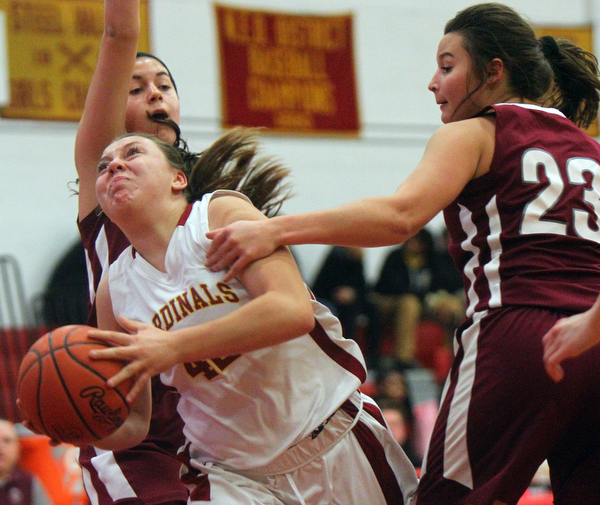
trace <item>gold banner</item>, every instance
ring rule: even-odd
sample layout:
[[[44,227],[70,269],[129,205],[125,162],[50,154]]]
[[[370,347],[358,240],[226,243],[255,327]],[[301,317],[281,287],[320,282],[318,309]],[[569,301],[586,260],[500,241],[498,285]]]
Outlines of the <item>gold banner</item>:
[[[221,74],[222,116],[224,126],[228,127],[237,125],[265,127],[278,131],[305,133],[358,133],[359,125],[353,51],[352,15],[323,16],[319,15],[294,15],[239,9],[216,5]]]
[[[593,48],[592,27],[588,26],[584,27],[569,27],[547,26],[540,26],[535,28],[535,32],[538,37],[546,36],[549,35],[556,39],[567,39],[582,49],[593,54],[594,52]],[[597,137],[599,134],[599,128],[598,119],[596,119],[586,131],[593,137]]]
[[[104,24],[104,0],[0,0],[0,9],[5,11],[6,19],[8,61],[10,84],[10,104],[2,109],[1,116],[7,118],[78,121],[82,113],[88,87],[95,67]],[[141,0],[141,31],[139,50],[149,51],[148,18],[148,0]]]

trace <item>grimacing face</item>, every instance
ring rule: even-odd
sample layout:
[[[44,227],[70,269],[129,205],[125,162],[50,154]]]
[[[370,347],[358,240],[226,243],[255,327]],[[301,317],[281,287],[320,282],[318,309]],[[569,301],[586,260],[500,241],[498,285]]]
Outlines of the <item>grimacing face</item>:
[[[174,189],[179,190],[186,180],[181,171],[171,167],[162,149],[151,139],[134,135],[124,137],[115,141],[106,148],[98,165],[98,174],[96,182],[96,193],[99,204],[104,211],[111,219],[122,209],[146,209],[160,201],[162,197],[168,197]]]

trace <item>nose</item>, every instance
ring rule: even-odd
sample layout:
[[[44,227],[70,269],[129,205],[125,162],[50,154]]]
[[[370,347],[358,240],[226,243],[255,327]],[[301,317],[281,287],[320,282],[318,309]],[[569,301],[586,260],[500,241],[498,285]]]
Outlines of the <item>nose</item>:
[[[434,92],[438,90],[438,85],[435,79],[435,76],[434,76],[429,83],[428,86],[429,91],[430,91]]]
[[[153,102],[157,100],[162,100],[162,94],[160,90],[156,85],[152,84],[150,84],[148,90],[149,88],[149,102]]]
[[[109,173],[112,175],[123,170],[124,170],[124,166],[122,160],[118,159],[120,158],[115,158],[109,163],[108,168]]]

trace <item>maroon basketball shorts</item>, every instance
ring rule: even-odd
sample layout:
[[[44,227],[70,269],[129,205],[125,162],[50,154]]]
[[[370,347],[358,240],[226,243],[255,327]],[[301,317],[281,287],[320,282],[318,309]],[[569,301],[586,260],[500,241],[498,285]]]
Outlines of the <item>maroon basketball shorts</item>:
[[[600,363],[600,346],[565,364],[565,379],[555,384],[546,374],[543,364],[542,337],[561,315],[556,312],[538,308],[515,307],[492,310],[478,313],[459,328],[456,335],[456,358],[445,388],[439,414],[432,436],[418,492],[418,505],[491,504],[496,500],[509,505],[515,504],[527,488],[540,464],[547,458],[550,467],[556,504],[597,505],[600,494]]]

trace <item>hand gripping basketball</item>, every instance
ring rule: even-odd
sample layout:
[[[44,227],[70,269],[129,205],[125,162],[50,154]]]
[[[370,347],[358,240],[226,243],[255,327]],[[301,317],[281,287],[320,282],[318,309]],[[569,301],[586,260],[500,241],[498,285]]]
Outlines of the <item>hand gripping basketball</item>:
[[[88,339],[88,332],[94,328],[77,325],[70,325],[58,328],[42,336],[31,347],[21,363],[18,376],[18,397],[22,416],[31,423],[35,430],[59,441],[80,446],[91,444],[113,433],[128,417],[131,409],[125,398],[132,385],[132,381],[126,381],[113,388],[107,386],[106,380],[120,371],[125,363],[113,360],[93,360],[88,357],[91,350],[112,347],[107,343]]]

